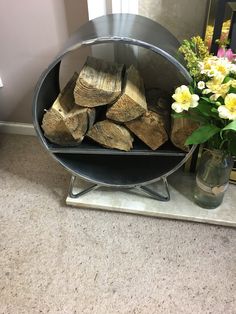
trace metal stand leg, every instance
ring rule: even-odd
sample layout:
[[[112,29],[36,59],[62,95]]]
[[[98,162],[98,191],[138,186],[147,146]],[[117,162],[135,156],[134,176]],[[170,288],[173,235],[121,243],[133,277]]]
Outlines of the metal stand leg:
[[[72,176],[69,188],[69,192],[68,192],[70,197],[73,198],[78,198],[83,195],[98,188],[100,186],[96,184],[95,184],[89,187],[78,193],[73,193],[73,190],[74,184],[76,180],[76,176]]]
[[[166,193],[166,196],[159,193],[151,189],[146,186],[140,186],[134,187],[137,189],[142,191],[150,196],[155,199],[159,201],[168,201],[170,200],[170,196],[168,184],[166,177],[163,177],[162,180],[163,181]],[[92,185],[89,187],[78,193],[75,193],[73,192],[74,184],[76,180],[76,176],[72,176],[69,188],[69,196],[72,198],[78,198],[85,194],[89,193],[89,192],[94,190],[100,187],[100,186],[96,184]]]
[[[165,202],[170,200],[170,194],[168,184],[166,177],[163,177],[162,180],[163,181],[166,193],[166,196],[162,195],[155,191],[151,189],[146,186],[138,186],[137,188],[142,191],[144,192],[153,198],[160,201],[164,201]]]

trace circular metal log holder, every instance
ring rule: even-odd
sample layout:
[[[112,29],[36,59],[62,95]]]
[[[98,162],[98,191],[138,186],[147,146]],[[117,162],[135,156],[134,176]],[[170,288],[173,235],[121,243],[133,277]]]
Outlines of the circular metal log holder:
[[[119,43],[133,45],[148,49],[161,56],[173,65],[176,69],[176,73],[187,83],[191,82],[191,77],[186,69],[180,61],[176,59],[179,43],[175,37],[167,30],[159,24],[151,20],[141,16],[129,14],[113,14],[100,17],[90,21],[80,28],[68,41],[63,50],[42,74],[37,84],[34,96],[33,105],[33,122],[37,133],[43,145],[55,159],[73,174],[69,193],[73,197],[78,197],[100,186],[105,186],[123,188],[138,188],[157,199],[165,201],[169,199],[169,192],[166,177],[181,167],[190,156],[195,148],[193,146],[188,153],[184,153],[177,149],[171,150],[158,150],[154,152],[149,149],[137,148],[130,152],[124,152],[102,149],[97,146],[90,146],[85,143],[77,147],[62,147],[53,144],[45,138],[41,126],[42,119],[45,109],[49,109],[57,97],[60,92],[59,81],[59,74],[61,62],[64,56],[79,48],[104,43]],[[75,180],[77,176],[91,182],[93,184],[90,189],[79,195],[73,193],[73,188]],[[159,180],[162,180],[166,189],[166,196],[162,196],[146,186]]]

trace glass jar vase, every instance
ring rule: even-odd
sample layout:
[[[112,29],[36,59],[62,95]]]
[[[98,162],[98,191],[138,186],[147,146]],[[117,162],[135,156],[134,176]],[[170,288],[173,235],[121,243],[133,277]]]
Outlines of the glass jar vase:
[[[206,149],[202,154],[197,172],[196,179],[196,185],[194,193],[194,198],[196,203],[201,207],[209,209],[213,209],[217,207],[222,203],[225,192],[228,186],[230,174],[233,166],[233,158],[228,154],[223,151],[214,149],[212,150]]]

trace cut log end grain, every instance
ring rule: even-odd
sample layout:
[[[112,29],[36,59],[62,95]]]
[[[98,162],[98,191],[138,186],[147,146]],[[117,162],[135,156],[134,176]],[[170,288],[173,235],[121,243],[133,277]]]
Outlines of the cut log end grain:
[[[127,72],[127,76],[125,82],[124,90],[120,98],[108,109],[106,114],[107,118],[119,122],[127,122],[137,118],[147,111],[147,105],[145,97],[144,86],[143,81],[139,73],[134,66],[130,66]]]
[[[132,147],[133,138],[128,130],[124,127],[120,125],[118,125],[108,120],[98,122],[88,131],[87,136],[90,138],[94,141],[107,148],[117,149],[120,150],[125,151],[129,151],[133,148]]]
[[[126,123],[125,124],[130,131],[132,132],[141,140],[148,146],[153,150],[155,150],[158,148],[168,140],[168,136],[166,131],[165,129],[165,125],[161,116],[155,112],[149,111],[142,116],[136,119]]]
[[[52,108],[44,114],[44,115],[42,123],[42,128],[44,132],[45,137],[49,139],[52,143],[55,143],[61,145],[65,145],[69,144],[70,145],[74,143],[74,140],[71,134],[63,121],[62,117],[58,111]]]
[[[95,109],[93,108],[82,108],[75,105],[75,107],[65,116],[63,121],[73,137],[77,142],[77,143],[82,141],[86,133],[92,126],[95,120]]]
[[[42,124],[42,128],[44,132],[45,137],[49,139],[51,142],[56,143],[62,145],[74,145],[82,141],[87,131],[92,125],[95,119],[95,109],[84,108],[80,107],[74,103],[74,99],[73,92],[78,75],[76,72],[62,91],[54,102],[52,106],[45,114],[43,118]]]
[[[122,87],[122,80],[124,65],[120,65],[116,63],[107,62],[103,60],[97,59],[92,57],[88,57],[86,62],[80,73],[75,86],[74,93],[75,103],[81,106],[86,107],[94,107],[113,103],[118,97],[121,93]]]

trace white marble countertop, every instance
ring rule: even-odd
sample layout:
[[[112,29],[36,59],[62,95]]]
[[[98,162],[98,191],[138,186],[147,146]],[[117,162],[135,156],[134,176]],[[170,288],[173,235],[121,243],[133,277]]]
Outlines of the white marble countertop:
[[[195,182],[195,176],[178,170],[178,172],[168,177],[170,193],[171,198],[169,202],[161,202],[151,198],[145,194],[134,189],[130,190],[125,189],[121,190],[100,187],[96,190],[82,196],[77,199],[68,196],[65,202],[69,205],[76,206],[81,208],[94,209],[123,212],[164,218],[185,220],[192,221],[236,227],[236,186],[231,184],[225,194],[223,202],[218,208],[211,210],[204,209],[195,204],[193,198],[193,190]],[[73,192],[78,193],[90,185],[90,184],[78,178]],[[152,188],[161,189],[160,183],[152,184]]]

